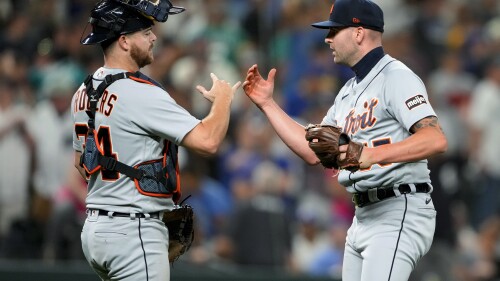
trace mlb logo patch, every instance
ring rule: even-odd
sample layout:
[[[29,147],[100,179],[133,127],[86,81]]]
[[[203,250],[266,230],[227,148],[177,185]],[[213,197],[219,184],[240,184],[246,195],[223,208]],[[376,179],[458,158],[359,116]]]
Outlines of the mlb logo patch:
[[[412,97],[404,102],[410,111],[411,110],[423,104],[427,104],[427,102],[424,96],[423,95],[419,95]]]
[[[96,78],[99,78],[97,79],[104,77],[104,72],[101,68],[101,70],[99,70],[96,76]]]

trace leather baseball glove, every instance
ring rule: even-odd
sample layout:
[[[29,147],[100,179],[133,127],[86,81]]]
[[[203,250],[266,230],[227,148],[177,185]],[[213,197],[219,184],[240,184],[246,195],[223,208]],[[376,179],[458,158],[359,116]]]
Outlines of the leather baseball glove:
[[[306,128],[306,132],[305,139],[309,142],[309,146],[314,152],[319,159],[322,165],[326,168],[333,168],[338,169],[339,167],[337,162],[337,158],[340,153],[339,148],[340,142],[341,142],[341,135],[345,135],[342,138],[344,139],[348,136],[342,133],[342,128],[335,126],[331,125],[313,124],[309,124]]]
[[[348,135],[342,132],[342,128],[333,125],[313,124],[309,124],[306,128],[306,133],[305,138],[309,143],[309,147],[313,150],[323,166],[326,168],[345,169],[353,172],[358,170],[360,166],[359,161],[363,147],[364,147],[362,143],[351,141]],[[339,159],[340,153],[338,146],[348,144],[348,148],[344,159]]]
[[[169,262],[172,263],[178,259],[183,254],[188,251],[191,246],[194,239],[194,212],[191,206],[187,205],[181,205],[183,206],[178,206],[174,209],[164,214],[162,219],[169,232]]]

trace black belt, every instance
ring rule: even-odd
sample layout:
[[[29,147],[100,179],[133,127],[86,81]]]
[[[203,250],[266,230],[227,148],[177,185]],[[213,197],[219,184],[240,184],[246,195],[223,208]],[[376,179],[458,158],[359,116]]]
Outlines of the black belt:
[[[99,216],[107,216],[110,212],[112,217],[119,217],[138,218],[146,218],[146,214],[140,213],[124,213],[108,211],[97,209],[88,209],[88,212],[97,211]],[[149,213],[149,217],[155,219],[159,219],[160,217],[160,212],[152,212],[154,213]]]
[[[376,188],[366,192],[358,193],[354,193],[352,199],[356,206],[361,207],[365,206],[371,203],[377,202],[396,196],[396,195],[393,189],[380,189]],[[417,183],[415,185],[416,193],[427,193],[431,191],[430,185],[426,183]],[[409,184],[401,184],[398,188],[401,194],[407,194],[412,192]]]

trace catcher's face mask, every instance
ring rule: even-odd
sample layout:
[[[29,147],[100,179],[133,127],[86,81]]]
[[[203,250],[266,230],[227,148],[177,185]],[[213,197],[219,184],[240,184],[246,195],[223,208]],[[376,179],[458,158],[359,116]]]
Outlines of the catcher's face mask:
[[[179,14],[186,10],[182,7],[173,6],[169,0],[116,0],[118,2],[135,9],[141,13],[145,16],[153,20],[160,22],[166,22],[169,15]]]

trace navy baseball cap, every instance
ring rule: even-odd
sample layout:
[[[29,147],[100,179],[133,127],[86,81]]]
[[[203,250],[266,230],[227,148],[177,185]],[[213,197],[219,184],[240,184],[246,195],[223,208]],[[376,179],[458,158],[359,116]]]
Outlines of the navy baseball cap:
[[[336,0],[331,7],[329,20],[315,23],[311,26],[322,29],[327,29],[335,27],[345,27],[358,26],[382,32],[384,31],[384,23],[383,12],[379,6],[373,2],[368,0]]]

